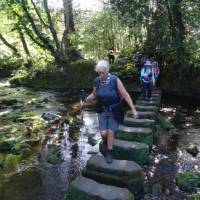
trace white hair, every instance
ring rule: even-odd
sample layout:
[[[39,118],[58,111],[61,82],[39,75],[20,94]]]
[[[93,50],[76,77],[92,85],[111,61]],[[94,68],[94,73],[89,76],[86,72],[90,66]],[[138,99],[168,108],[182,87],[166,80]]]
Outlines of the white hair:
[[[110,66],[108,61],[106,60],[99,60],[96,66],[95,67],[95,71],[98,71],[96,72],[100,71],[104,71],[109,72]]]

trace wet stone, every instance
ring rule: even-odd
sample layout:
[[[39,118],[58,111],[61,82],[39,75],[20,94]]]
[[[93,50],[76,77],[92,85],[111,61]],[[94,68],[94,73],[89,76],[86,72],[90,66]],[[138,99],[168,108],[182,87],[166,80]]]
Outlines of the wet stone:
[[[199,152],[197,145],[193,144],[189,144],[186,149],[188,153],[189,153],[193,156],[196,157]]]
[[[138,118],[141,119],[156,119],[157,114],[155,112],[147,111],[146,112],[138,111]],[[127,113],[127,117],[131,117],[132,115],[132,114],[129,110]]]
[[[148,162],[149,156],[149,146],[143,143],[136,142],[132,141],[127,141],[115,139],[114,141],[113,148],[113,155],[114,159],[125,160],[134,161],[139,164],[142,165],[146,164]],[[100,151],[104,156],[105,154],[105,146],[104,146],[101,141],[100,146]]]
[[[137,111],[147,111],[158,112],[159,108],[155,106],[145,106],[137,105],[136,108]]]
[[[151,129],[149,128],[139,128],[123,126],[121,125],[115,135],[116,138],[119,139],[129,141],[135,141],[144,143],[151,146],[153,145],[153,133]]]
[[[149,119],[137,119],[130,117],[125,117],[123,125],[125,126],[134,127],[138,127],[151,128],[154,132],[155,130],[155,120]]]
[[[160,114],[157,118],[162,127],[167,130],[170,130],[175,128],[171,121],[167,118],[161,115]]]
[[[95,199],[104,200],[134,200],[134,198],[132,194],[128,191],[128,189],[107,185],[102,184],[95,181],[81,176],[82,177],[77,177],[71,184],[67,195],[66,196],[65,200],[97,200]]]
[[[143,192],[144,178],[143,172],[141,167],[136,163],[132,161],[122,160],[114,160],[112,164],[108,164],[103,156],[97,155],[91,158],[87,163],[87,167],[83,170],[82,174],[86,177],[93,179],[101,183],[115,186],[128,188],[135,196],[141,196],[142,192]]]
[[[136,103],[136,107],[137,105],[144,106],[159,106],[160,102],[158,101],[147,101],[141,100],[137,100]]]

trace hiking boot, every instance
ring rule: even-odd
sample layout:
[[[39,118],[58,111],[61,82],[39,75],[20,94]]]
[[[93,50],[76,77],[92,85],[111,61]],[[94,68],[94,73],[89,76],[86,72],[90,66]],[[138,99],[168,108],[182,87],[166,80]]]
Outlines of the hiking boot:
[[[107,149],[106,154],[106,161],[109,165],[110,164],[113,162],[112,151],[112,150]]]

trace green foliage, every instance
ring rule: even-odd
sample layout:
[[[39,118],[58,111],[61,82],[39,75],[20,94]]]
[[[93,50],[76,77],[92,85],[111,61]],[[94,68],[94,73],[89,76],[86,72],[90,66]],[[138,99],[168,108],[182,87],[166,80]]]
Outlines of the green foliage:
[[[13,57],[8,56],[4,56],[4,57],[0,59],[0,77],[3,76],[8,76],[14,71],[12,70],[16,70],[18,69],[22,66],[24,61],[23,60],[22,58],[18,58],[13,56]]]
[[[82,60],[74,62],[67,66],[63,65],[63,68],[58,68],[54,63],[50,63],[45,66],[47,67],[41,66],[41,67],[34,64],[34,67],[29,70],[28,70],[24,68],[18,71],[15,75],[15,76],[10,79],[10,83],[12,84],[19,85],[24,85],[32,87],[58,88],[75,87],[90,87],[92,86],[92,82],[95,76],[94,68],[95,64],[95,62],[91,60]]]
[[[176,182],[180,189],[184,190],[185,191],[192,192],[196,190],[196,189],[200,187],[200,173],[196,172],[188,172],[186,173],[180,173],[176,174]]]

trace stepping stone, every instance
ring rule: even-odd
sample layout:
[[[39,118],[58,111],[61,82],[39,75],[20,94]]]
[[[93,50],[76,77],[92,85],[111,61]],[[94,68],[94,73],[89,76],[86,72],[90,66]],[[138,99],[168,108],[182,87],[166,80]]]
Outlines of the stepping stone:
[[[129,141],[135,141],[139,142],[144,143],[151,146],[153,145],[153,133],[151,129],[149,128],[143,128],[129,127],[120,125],[119,129],[115,134],[115,138],[118,139]]]
[[[155,101],[160,103],[161,97],[151,97],[151,101]],[[139,97],[138,100],[141,101],[142,101],[142,97]],[[149,100],[145,100],[143,101],[147,101]]]
[[[138,111],[138,118],[141,119],[154,119],[155,120],[157,116],[157,113],[149,111],[144,112],[140,111]],[[131,117],[132,115],[131,111],[128,111],[126,114],[127,117]]]
[[[102,184],[90,179],[80,176],[81,177],[77,177],[70,185],[70,187],[67,194],[65,198],[65,200],[112,200],[134,200],[134,197],[132,193],[128,191],[128,189],[114,186],[106,185]]]
[[[82,174],[86,177],[107,185],[112,185],[120,187],[127,188],[138,198],[142,195],[143,191],[144,181],[144,176],[142,168],[136,163],[132,161],[122,160],[113,160],[113,164],[107,164],[104,157],[99,155],[96,155],[91,157],[91,158],[87,163],[87,167],[83,170]]]
[[[147,163],[149,158],[149,147],[147,144],[131,141],[127,141],[115,139],[114,141],[113,148],[113,157],[115,158],[113,159],[134,161],[140,165],[143,165]],[[101,153],[104,155],[105,155],[105,146],[104,146],[101,141],[99,147]]]
[[[137,117],[137,119],[130,117],[125,117],[123,124],[124,126],[135,127],[139,127],[150,128],[154,131],[152,132],[155,132],[155,120],[149,119],[138,119]]]
[[[155,106],[146,106],[136,105],[135,107],[137,111],[147,111],[158,112],[159,108]]]
[[[136,107],[137,105],[144,106],[157,106],[158,107],[160,103],[159,101],[147,101],[141,100],[137,100],[136,103]]]
[[[161,93],[156,92],[152,92],[151,96],[154,97],[161,97]]]

